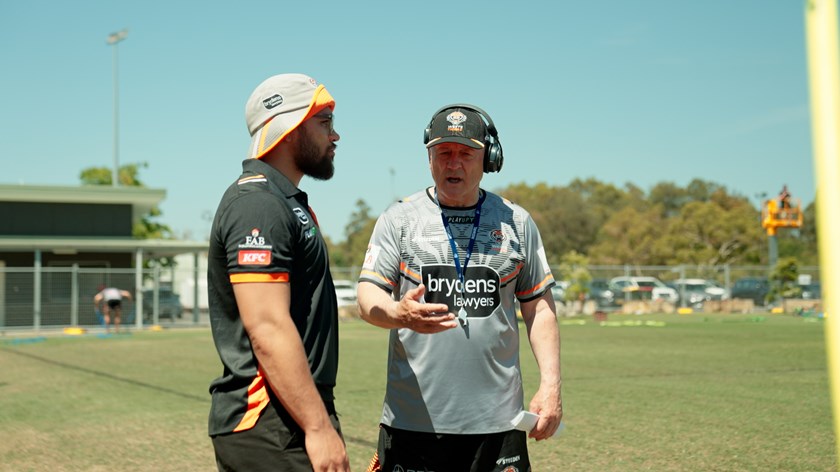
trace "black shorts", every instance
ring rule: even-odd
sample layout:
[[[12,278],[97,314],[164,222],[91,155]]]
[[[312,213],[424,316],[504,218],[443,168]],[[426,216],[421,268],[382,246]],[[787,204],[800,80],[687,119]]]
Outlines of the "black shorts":
[[[527,449],[527,437],[525,432],[515,430],[499,433],[471,435],[425,433],[397,429],[381,424],[377,451],[378,469],[373,462],[368,470],[388,472],[396,470],[404,470],[444,472],[530,472],[530,464]]]
[[[107,306],[112,309],[118,308],[121,307],[121,300],[108,300],[107,302]]]
[[[215,453],[216,463],[219,471],[242,471],[255,472],[270,471],[311,472],[313,468],[306,452],[304,434],[302,430],[282,407],[276,409],[273,401],[262,412],[255,426],[248,430],[211,437]],[[326,402],[325,405],[332,423],[341,436],[341,430],[333,402]]]

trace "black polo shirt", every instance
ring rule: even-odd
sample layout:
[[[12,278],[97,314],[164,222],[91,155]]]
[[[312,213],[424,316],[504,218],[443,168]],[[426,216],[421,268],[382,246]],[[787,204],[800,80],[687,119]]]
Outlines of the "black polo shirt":
[[[233,291],[234,283],[289,283],[291,291],[291,315],[303,342],[313,379],[323,399],[332,402],[338,363],[338,320],[336,295],[329,267],[327,249],[314,215],[308,205],[306,194],[297,188],[279,171],[257,159],[243,161],[243,174],[224,193],[215,216],[211,232],[208,261],[208,287],[210,319],[214,341],[224,369],[222,376],[211,382],[212,405],[209,420],[209,435],[251,429],[273,395],[260,370],[248,336],[243,327]]]

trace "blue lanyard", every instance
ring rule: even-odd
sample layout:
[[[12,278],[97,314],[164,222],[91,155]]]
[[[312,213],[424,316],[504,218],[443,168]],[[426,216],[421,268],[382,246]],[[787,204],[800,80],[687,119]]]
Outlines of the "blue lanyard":
[[[444,228],[446,232],[452,250],[456,272],[461,285],[459,292],[463,291],[465,287],[465,272],[471,258],[478,231],[482,204],[486,197],[486,193],[480,193],[479,199],[476,205],[473,226],[465,257],[463,268],[461,266],[460,259],[454,237],[451,230],[449,219],[444,213],[437,198],[437,192],[435,188],[435,202],[439,207]]]

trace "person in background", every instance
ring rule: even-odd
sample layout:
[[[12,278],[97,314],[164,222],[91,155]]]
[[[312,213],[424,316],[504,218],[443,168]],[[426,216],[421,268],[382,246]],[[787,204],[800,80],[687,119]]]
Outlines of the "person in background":
[[[111,332],[112,325],[115,333],[118,333],[120,328],[122,308],[122,298],[132,300],[132,294],[126,290],[113,287],[106,287],[102,285],[99,292],[93,298],[95,312],[101,310],[105,327],[107,332]]]
[[[551,287],[555,285],[538,229],[526,209],[479,187],[484,173],[500,171],[504,158],[495,126],[487,113],[473,105],[455,104],[437,110],[423,133],[433,185],[391,205],[378,219],[364,259],[357,290],[361,316],[368,323],[390,330],[387,381],[377,452],[370,464],[369,471],[415,470],[452,471],[530,471],[526,436],[539,440],[550,438],[559,427],[562,417],[559,333]],[[527,409],[540,416],[529,434],[514,427],[513,420],[523,412],[524,393],[520,367],[517,301],[540,372],[540,384]]]

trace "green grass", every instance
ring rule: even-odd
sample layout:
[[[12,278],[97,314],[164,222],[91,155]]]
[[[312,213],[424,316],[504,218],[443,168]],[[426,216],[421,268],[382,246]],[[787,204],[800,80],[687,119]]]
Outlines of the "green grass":
[[[664,321],[666,326],[600,326],[588,319],[581,325],[561,321],[563,386],[566,430],[555,440],[529,443],[534,471],[837,471],[822,321],[784,316],[696,315],[612,316],[611,321]],[[0,471],[194,471],[215,470],[212,447],[206,433],[209,382],[221,372],[208,329],[185,329],[112,336],[48,336],[39,342],[21,342],[20,338],[0,337]],[[357,320],[341,324],[341,360],[336,400],[354,471],[364,471],[374,449],[384,387],[387,332]],[[527,402],[539,381],[531,351],[524,345],[522,359]]]

